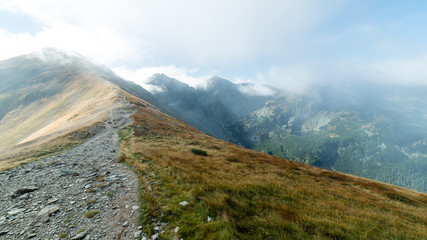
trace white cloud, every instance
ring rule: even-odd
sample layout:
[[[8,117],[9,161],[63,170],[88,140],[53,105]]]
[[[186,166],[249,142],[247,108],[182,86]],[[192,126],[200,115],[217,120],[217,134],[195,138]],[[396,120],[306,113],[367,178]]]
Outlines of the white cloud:
[[[381,61],[376,62],[366,68],[366,72],[371,72],[371,77],[374,81],[378,81],[382,83],[390,84],[409,85],[427,85],[427,56],[421,56],[407,59],[393,59]]]
[[[147,83],[150,77],[157,73],[163,73],[169,77],[174,78],[189,85],[193,87],[203,85],[206,81],[212,75],[204,75],[197,77],[193,76],[197,74],[197,69],[190,69],[180,68],[173,65],[168,66],[152,67],[139,68],[135,70],[124,66],[115,68],[113,68],[113,71],[120,76],[125,79],[130,80],[142,86],[146,89],[150,91],[154,91],[158,90],[151,85]]]
[[[124,38],[121,35],[107,29],[100,29],[93,30],[81,28],[69,25],[63,25],[62,27],[50,28],[44,30],[33,35],[27,34],[18,34],[10,33],[0,29],[0,36],[2,44],[0,46],[0,59],[5,59],[10,57],[35,51],[45,47],[52,47],[62,49],[68,49],[77,52],[94,60],[111,66],[118,63],[131,63],[140,60],[142,56],[138,53],[139,43],[132,40]],[[133,45],[133,49],[128,47]],[[105,42],[103,39],[109,39]]]
[[[32,18],[41,25],[41,30],[33,34],[17,34],[0,28],[0,60],[38,50],[44,47],[53,47],[72,50],[112,68],[123,77],[144,84],[143,79],[159,72],[196,86],[212,75],[212,68],[219,75],[227,75],[234,79],[236,68],[258,85],[267,84],[290,91],[303,92],[315,84],[322,83],[332,84],[350,81],[369,81],[398,84],[404,83],[425,84],[427,76],[424,66],[427,62],[424,52],[420,51],[418,56],[411,55],[425,46],[425,41],[417,33],[425,18],[423,14],[414,19],[407,17],[405,12],[400,15],[385,15],[386,11],[382,12],[384,19],[369,15],[376,6],[356,1],[321,0],[317,1],[307,0],[294,1],[290,0],[238,0],[234,1],[222,0],[184,0],[180,1],[168,0],[157,1],[141,0],[102,1],[98,0],[85,1],[75,0],[24,0],[16,1],[0,0],[0,9],[6,10]],[[406,38],[397,35],[402,32],[408,34]],[[338,25],[334,20],[344,20]],[[258,76],[250,76],[258,72]]]
[[[298,39],[322,19],[335,9],[333,1],[280,1],[274,0],[258,1],[254,0],[228,1],[224,0],[206,1],[187,0],[179,1],[138,1],[134,0],[106,1],[95,0],[89,1],[22,0],[18,1],[0,1],[0,6],[16,13],[29,16],[42,23],[45,28],[26,43],[34,47],[49,46],[67,48],[96,59],[110,66],[117,66],[124,62],[134,65],[149,62],[159,65],[184,64],[190,67],[202,65],[207,68],[230,67],[256,61],[259,56],[274,56],[291,52],[298,44]]]
[[[302,93],[308,90],[312,84],[319,80],[319,79],[313,76],[311,69],[303,65],[294,65],[292,66],[286,66],[282,67],[276,66],[271,67],[266,75],[261,73],[258,74],[258,82],[264,82],[273,87],[287,91],[293,92]]]
[[[36,41],[35,37],[29,34],[25,33],[16,34],[10,33],[4,30],[0,29],[0,60],[10,58],[19,55],[25,54],[31,52],[41,47],[37,41]]]

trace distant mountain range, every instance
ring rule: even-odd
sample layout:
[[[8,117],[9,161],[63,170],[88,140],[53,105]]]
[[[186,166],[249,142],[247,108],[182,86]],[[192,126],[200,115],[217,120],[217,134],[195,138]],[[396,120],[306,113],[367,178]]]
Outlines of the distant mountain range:
[[[172,115],[216,137],[253,149],[295,161],[332,170],[353,174],[427,192],[427,125],[427,88],[416,88],[397,86],[386,86],[361,84],[349,86],[330,86],[316,87],[308,94],[293,94],[274,90],[272,95],[264,96],[249,93],[243,84],[235,84],[219,77],[208,78],[206,87],[194,88],[162,74],[156,74],[147,82],[161,90],[152,93],[163,107],[171,109]]]

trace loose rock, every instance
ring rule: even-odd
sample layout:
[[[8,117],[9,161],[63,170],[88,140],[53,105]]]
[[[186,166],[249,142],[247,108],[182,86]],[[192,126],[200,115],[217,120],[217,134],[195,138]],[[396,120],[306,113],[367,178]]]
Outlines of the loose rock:
[[[38,214],[38,216],[42,216],[45,215],[50,216],[55,213],[59,211],[60,210],[59,206],[55,205],[51,206],[48,206],[42,209]]]
[[[84,238],[88,233],[87,231],[84,231],[71,238],[71,240],[79,240]]]
[[[37,190],[39,189],[35,186],[30,186],[22,188],[21,188],[14,191],[14,193],[10,196],[13,198],[15,198],[26,193],[32,192]]]
[[[141,236],[142,232],[143,231],[138,231],[134,233],[134,238],[137,239]]]
[[[155,233],[157,234],[152,235],[152,240],[158,240],[160,236],[159,233]]]
[[[18,209],[14,209],[6,213],[10,215],[15,216],[24,211],[26,210],[24,208],[20,208]]]
[[[123,228],[122,224],[127,221],[129,226],[137,226],[137,216],[133,207],[125,208],[125,205],[132,206],[138,206],[138,180],[130,168],[115,162],[117,158],[119,139],[116,131],[130,122],[130,116],[133,111],[131,107],[115,108],[110,113],[110,123],[106,122],[102,125],[98,126],[91,137],[79,146],[54,156],[49,157],[0,173],[0,196],[4,196],[0,201],[0,240],[35,239],[57,239],[61,236],[69,236],[64,239],[88,239],[92,240],[133,239],[137,230],[131,227]],[[90,219],[84,216],[87,212],[96,213]],[[90,233],[84,234],[90,228]],[[113,148],[117,151],[109,151]]]

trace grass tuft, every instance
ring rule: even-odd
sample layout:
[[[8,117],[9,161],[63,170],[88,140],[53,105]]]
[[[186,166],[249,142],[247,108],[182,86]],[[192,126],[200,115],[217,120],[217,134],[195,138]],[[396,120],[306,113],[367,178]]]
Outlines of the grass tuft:
[[[60,235],[59,233],[59,238],[62,239],[66,238],[68,235],[67,233],[61,233]]]
[[[92,218],[100,212],[99,210],[92,210],[87,212],[86,212],[84,216],[87,218]]]
[[[203,156],[208,156],[207,152],[203,150],[199,149],[196,149],[194,147],[191,151],[193,154]]]

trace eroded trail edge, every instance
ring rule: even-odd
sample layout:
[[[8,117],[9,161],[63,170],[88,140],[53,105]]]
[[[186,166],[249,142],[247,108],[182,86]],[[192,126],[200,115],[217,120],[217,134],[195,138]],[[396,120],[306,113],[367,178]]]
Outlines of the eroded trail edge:
[[[117,163],[117,159],[119,138],[117,132],[131,121],[130,117],[134,110],[132,106],[128,104],[110,111],[110,119],[103,124],[93,129],[95,135],[84,143],[64,153],[24,165],[8,171],[0,172],[0,239],[134,239],[139,232],[137,224],[137,218],[139,214],[138,204],[138,179],[131,169],[122,164]]]

